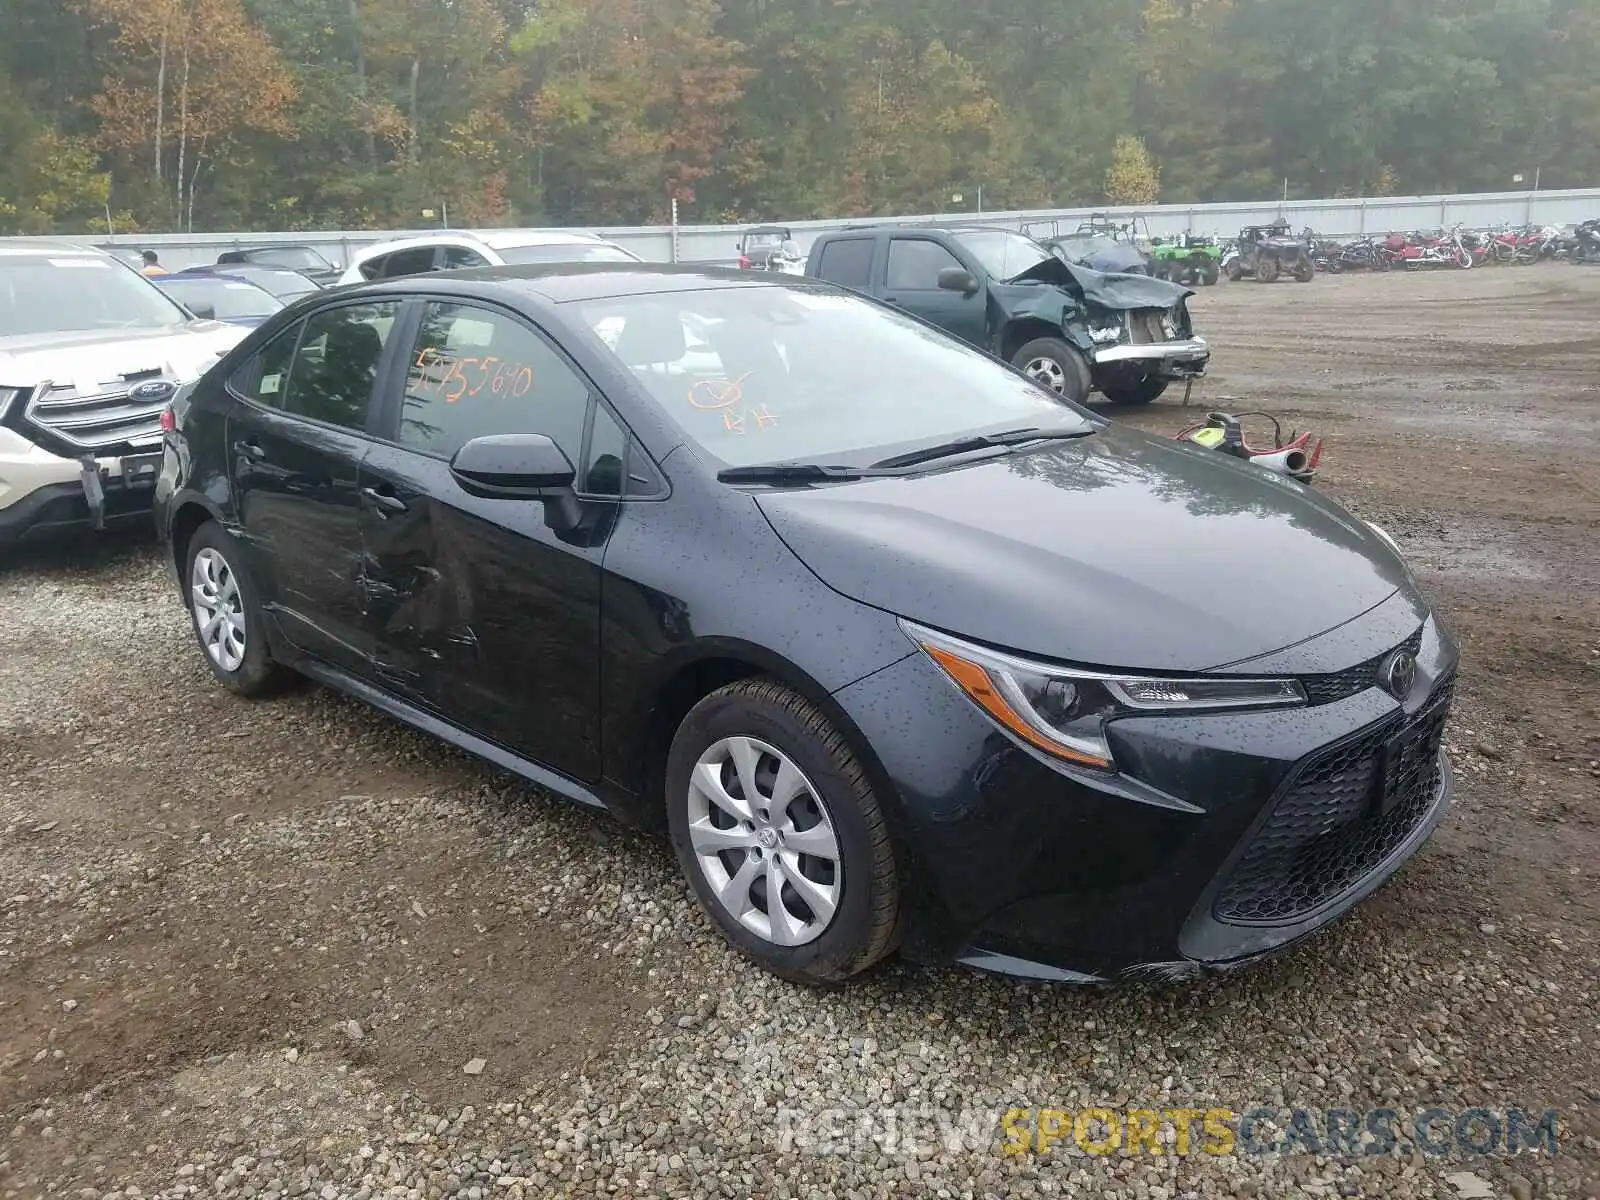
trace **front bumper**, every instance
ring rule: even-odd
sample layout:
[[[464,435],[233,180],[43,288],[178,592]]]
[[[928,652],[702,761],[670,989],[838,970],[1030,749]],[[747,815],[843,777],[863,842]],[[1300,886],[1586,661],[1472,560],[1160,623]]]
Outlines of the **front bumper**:
[[[908,867],[906,957],[923,962],[950,962],[1043,979],[1092,983],[1119,978],[1175,979],[1234,968],[1294,943],[1329,924],[1377,888],[1420,848],[1450,805],[1450,774],[1439,747],[1456,657],[1454,644],[1430,619],[1422,631],[1417,682],[1405,706],[1374,686],[1332,702],[1297,709],[1124,718],[1109,728],[1122,775],[1106,776],[1066,769],[1005,737],[920,653],[844,689],[836,697],[872,744],[896,792]],[[1372,789],[1365,759],[1327,786],[1329,760],[1353,747],[1388,746],[1412,723],[1435,720],[1407,753],[1402,803]],[[1380,838],[1364,823],[1388,821]]]
[[[9,428],[0,427],[0,547],[44,540],[66,533],[95,528],[96,519],[85,483],[85,463],[50,453]],[[130,479],[124,477],[124,457],[94,458],[100,493],[100,523],[109,526],[149,519],[155,474]]]
[[[1181,340],[1136,344],[1122,343],[1100,347],[1093,351],[1093,362],[1098,367],[1129,367],[1142,368],[1144,373],[1170,379],[1191,378],[1203,374],[1210,357],[1209,344],[1200,336]]]

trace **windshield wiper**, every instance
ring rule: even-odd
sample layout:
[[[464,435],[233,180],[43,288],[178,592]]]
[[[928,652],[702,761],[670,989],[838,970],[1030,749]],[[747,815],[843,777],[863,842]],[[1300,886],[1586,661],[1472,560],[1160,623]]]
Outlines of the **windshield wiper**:
[[[872,468],[889,469],[910,466],[987,448],[1009,446],[1033,441],[1074,439],[1087,436],[1093,432],[1092,427],[1070,429],[1044,430],[1034,426],[990,434],[970,436],[893,456],[871,464]]]
[[[867,468],[809,463],[782,463],[727,468],[718,472],[717,480],[727,483],[796,483],[859,479],[888,473]]]

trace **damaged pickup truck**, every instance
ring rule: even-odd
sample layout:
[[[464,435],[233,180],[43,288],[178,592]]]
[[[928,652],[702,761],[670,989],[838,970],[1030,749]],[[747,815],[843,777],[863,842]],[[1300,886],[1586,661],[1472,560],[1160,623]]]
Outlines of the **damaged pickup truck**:
[[[1189,381],[1203,374],[1211,354],[1205,340],[1193,334],[1186,302],[1193,290],[1146,276],[1103,273],[1063,261],[1028,236],[989,226],[939,227],[870,224],[821,235],[812,246],[806,274],[865,293],[907,311],[1008,362],[1052,390],[1082,404],[1094,390],[1118,405],[1153,402],[1173,381]]]

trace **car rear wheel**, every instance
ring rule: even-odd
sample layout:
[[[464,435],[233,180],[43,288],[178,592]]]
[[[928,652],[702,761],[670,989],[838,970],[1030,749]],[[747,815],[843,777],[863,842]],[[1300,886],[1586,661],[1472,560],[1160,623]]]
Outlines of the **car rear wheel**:
[[[866,970],[893,949],[900,909],[895,861],[882,808],[858,760],[828,718],[804,697],[774,680],[755,679],[729,685],[704,698],[686,715],[673,740],[666,769],[668,822],[674,850],[699,903],[733,945],[764,968],[787,979],[814,984],[837,982]]]
[[[1309,282],[1313,280],[1315,273],[1314,264],[1308,260],[1302,260],[1295,265],[1293,272],[1294,279],[1298,282]]]
[[[1279,274],[1279,264],[1276,258],[1263,254],[1258,259],[1256,270],[1256,279],[1263,283],[1269,283],[1275,281]]]
[[[1021,346],[1010,361],[1030,378],[1055,393],[1080,404],[1086,402],[1092,386],[1089,368],[1082,355],[1063,339],[1047,338],[1035,339]]]
[[[256,590],[244,568],[238,543],[214,521],[208,521],[197,530],[189,542],[186,557],[187,597],[195,635],[209,670],[226,688],[249,698],[273,693],[292,681],[293,675],[269,657]]]

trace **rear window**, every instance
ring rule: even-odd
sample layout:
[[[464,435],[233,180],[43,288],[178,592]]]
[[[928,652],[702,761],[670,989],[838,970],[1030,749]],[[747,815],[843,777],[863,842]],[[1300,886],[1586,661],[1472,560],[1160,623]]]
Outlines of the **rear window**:
[[[834,239],[824,244],[817,268],[817,275],[828,281],[847,287],[860,290],[869,287],[874,243],[873,238]]]

